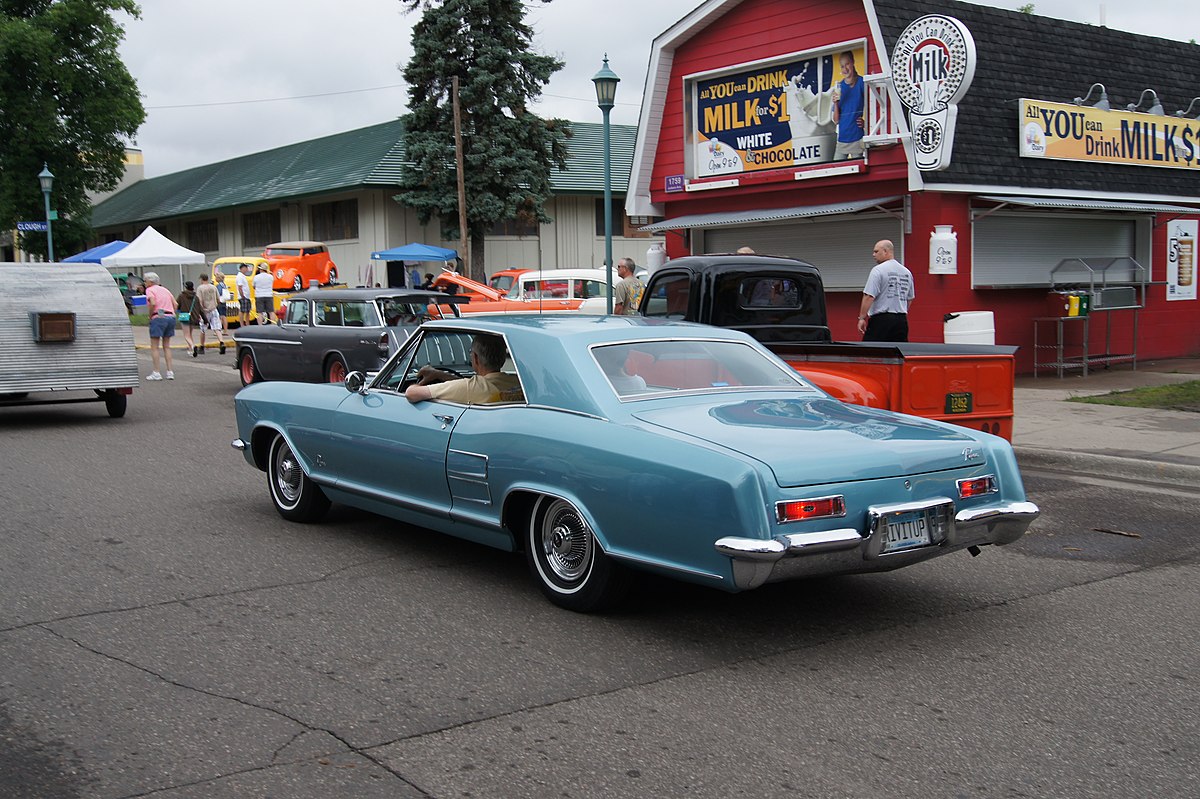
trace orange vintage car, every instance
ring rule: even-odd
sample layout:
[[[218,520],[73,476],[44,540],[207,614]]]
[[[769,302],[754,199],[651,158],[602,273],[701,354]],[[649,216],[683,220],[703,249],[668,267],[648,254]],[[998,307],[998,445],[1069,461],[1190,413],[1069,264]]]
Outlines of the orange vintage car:
[[[291,241],[270,244],[264,250],[261,256],[269,262],[274,280],[274,288],[289,291],[300,291],[309,287],[310,281],[316,281],[322,285],[329,285],[336,282],[338,272],[324,243],[312,241]]]
[[[586,314],[603,314],[607,312],[608,294],[605,271],[600,269],[559,269],[540,271],[526,271],[519,275],[507,293],[502,293],[491,287],[450,271],[443,272],[433,284],[453,285],[458,288],[458,296],[471,296],[471,301],[459,307],[462,314],[499,313],[535,313],[555,311],[569,311]]]

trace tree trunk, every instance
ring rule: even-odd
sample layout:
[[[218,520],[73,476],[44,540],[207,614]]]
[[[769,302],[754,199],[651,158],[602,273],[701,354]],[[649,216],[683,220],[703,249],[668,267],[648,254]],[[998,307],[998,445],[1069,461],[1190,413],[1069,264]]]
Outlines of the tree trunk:
[[[471,234],[471,262],[469,266],[469,277],[482,283],[488,283],[485,268],[485,236],[480,234]]]

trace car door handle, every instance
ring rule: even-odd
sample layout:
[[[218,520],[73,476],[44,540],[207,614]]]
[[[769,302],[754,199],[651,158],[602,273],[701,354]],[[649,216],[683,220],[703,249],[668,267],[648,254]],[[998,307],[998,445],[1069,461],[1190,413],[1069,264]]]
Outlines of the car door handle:
[[[440,414],[435,413],[433,416],[442,423],[442,429],[444,430],[448,426],[454,422],[454,418],[452,415]]]

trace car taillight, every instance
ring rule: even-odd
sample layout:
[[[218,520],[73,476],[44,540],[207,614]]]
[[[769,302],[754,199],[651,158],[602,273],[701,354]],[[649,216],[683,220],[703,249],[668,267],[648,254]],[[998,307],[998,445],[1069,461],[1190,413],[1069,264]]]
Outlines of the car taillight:
[[[381,359],[386,359],[389,355],[389,337],[387,333],[382,333],[380,337],[378,344],[379,355]]]
[[[957,480],[959,496],[964,499],[994,493],[998,491],[995,478],[992,474],[977,478]]]
[[[776,507],[777,522],[782,523],[832,517],[840,517],[845,516],[845,506],[844,497],[840,495],[808,499],[777,502]]]

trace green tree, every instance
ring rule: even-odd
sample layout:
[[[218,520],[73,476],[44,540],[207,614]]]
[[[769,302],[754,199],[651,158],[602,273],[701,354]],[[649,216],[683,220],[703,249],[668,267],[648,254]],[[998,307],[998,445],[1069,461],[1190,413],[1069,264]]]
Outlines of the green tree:
[[[422,224],[437,216],[447,239],[459,238],[457,180],[453,131],[452,78],[459,77],[467,221],[471,252],[470,276],[484,280],[484,236],[495,223],[516,220],[524,222],[550,221],[543,208],[550,197],[549,175],[553,167],[565,168],[570,129],[566,119],[543,119],[527,110],[563,62],[531,50],[532,30],[524,22],[524,4],[510,0],[399,0],[410,11],[425,9],[413,32],[413,56],[402,72],[409,86],[409,113],[403,116],[407,165],[402,180],[403,192],[394,199],[415,209]]]
[[[51,202],[60,215],[53,227],[56,257],[81,249],[91,237],[89,191],[113,190],[123,174],[125,148],[146,117],[136,84],[118,55],[118,46],[125,32],[112,15],[119,11],[137,19],[141,10],[133,0],[0,0],[0,229],[12,230],[17,221],[44,219],[44,200],[36,177],[46,163],[55,177]],[[21,248],[41,255],[46,253],[46,235],[39,233],[22,234]]]
[[[1033,3],[1029,3],[1021,6],[1017,9],[1020,13],[1033,14],[1035,7]]]

